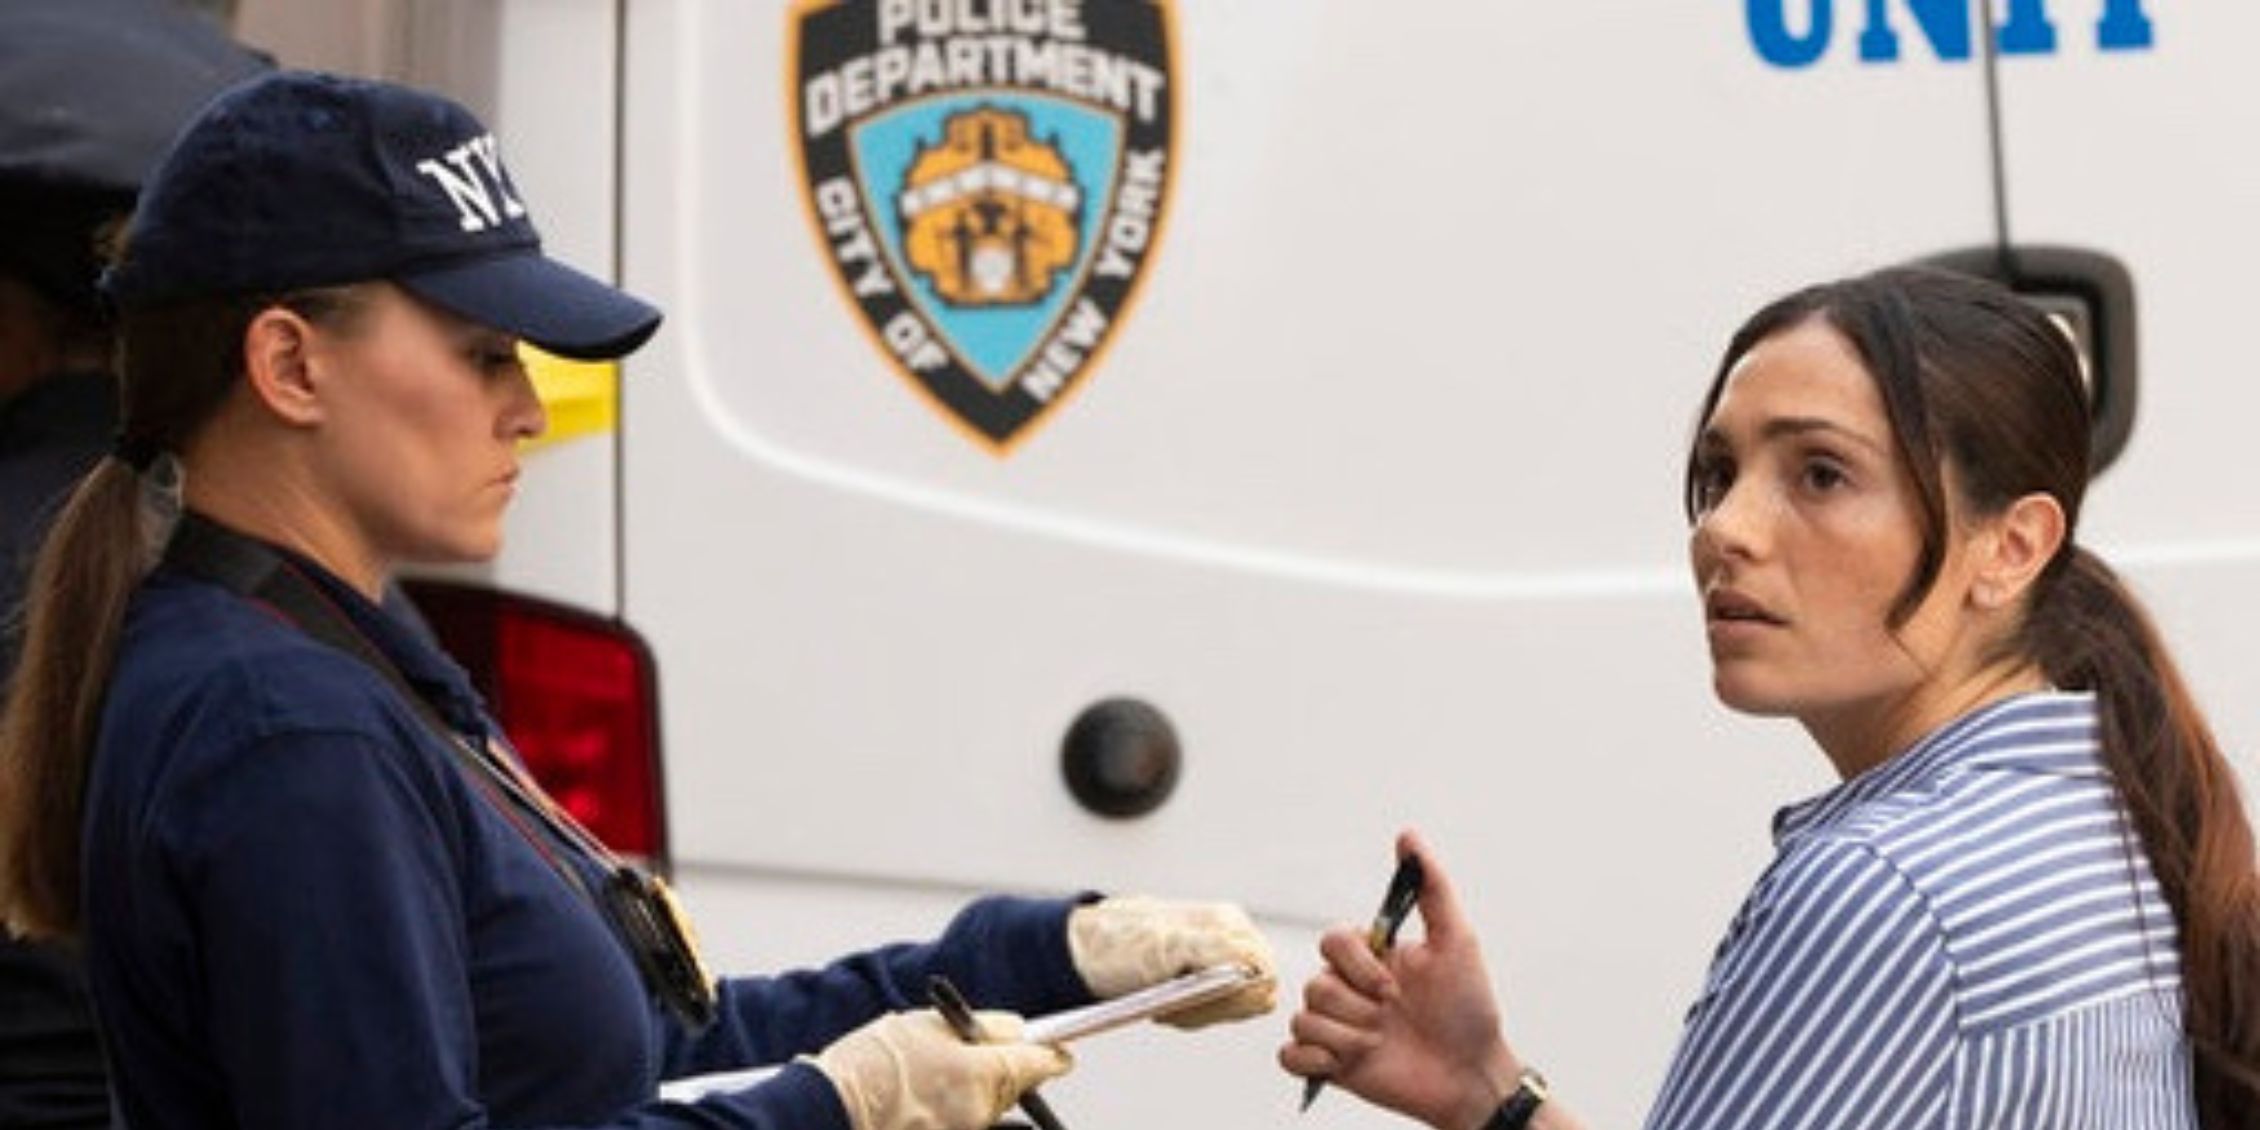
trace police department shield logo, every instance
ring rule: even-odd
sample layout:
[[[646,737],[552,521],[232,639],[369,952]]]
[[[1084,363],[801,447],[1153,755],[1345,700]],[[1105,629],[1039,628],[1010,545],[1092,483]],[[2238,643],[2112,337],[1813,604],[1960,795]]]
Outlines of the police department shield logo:
[[[1174,94],[1168,0],[799,0],[791,17],[795,123],[809,205],[825,254],[882,353],[954,420],[1000,451],[1009,447],[1093,371],[1156,249],[1171,172]]]

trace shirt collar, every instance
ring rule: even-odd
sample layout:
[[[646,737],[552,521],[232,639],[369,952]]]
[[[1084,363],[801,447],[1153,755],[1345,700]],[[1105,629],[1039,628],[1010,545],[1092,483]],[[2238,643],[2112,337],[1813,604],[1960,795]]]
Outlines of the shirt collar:
[[[434,706],[449,725],[468,734],[483,736],[488,732],[484,704],[464,670],[439,648],[404,595],[388,583],[384,604],[373,603],[358,590],[310,558],[285,548],[273,547],[289,567],[311,580],[329,601],[346,614],[354,629],[378,647],[418,695]]]
[[[1882,798],[1928,787],[1952,773],[1979,766],[2015,766],[2058,775],[2091,775],[2105,772],[2093,752],[2099,718],[2094,693],[2049,690],[2017,695],[1990,703],[1948,722],[1884,762],[1817,795],[1779,809],[1773,819],[1776,846],[1796,837],[1837,825],[1854,812]],[[2077,739],[2070,755],[2066,755],[2066,738]]]

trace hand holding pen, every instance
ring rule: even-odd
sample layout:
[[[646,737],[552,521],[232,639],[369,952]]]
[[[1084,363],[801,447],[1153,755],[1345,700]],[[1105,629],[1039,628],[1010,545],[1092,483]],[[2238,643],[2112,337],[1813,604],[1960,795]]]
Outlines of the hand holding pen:
[[[1424,870],[1418,854],[1404,854],[1400,858],[1382,901],[1368,928],[1367,947],[1375,957],[1385,957],[1394,945],[1397,934],[1418,900],[1424,881]],[[1299,1111],[1307,1111],[1326,1085],[1325,1077],[1313,1075],[1305,1080]]]
[[[1396,840],[1397,859],[1418,859],[1417,909],[1423,928],[1417,941],[1398,946],[1386,920],[1393,911],[1400,924],[1407,907],[1385,904],[1377,928],[1341,927],[1327,931],[1319,944],[1324,966],[1304,987],[1302,1007],[1290,1021],[1291,1040],[1278,1053],[1281,1067],[1306,1080],[1321,1079],[1370,1102],[1432,1125],[1479,1126],[1499,1100],[1498,1082],[1513,1079],[1519,1065],[1504,1041],[1497,1004],[1473,924],[1463,911],[1447,870],[1416,834],[1407,831]],[[1386,955],[1373,952],[1376,938],[1385,944]]]
[[[967,1043],[976,1044],[984,1042],[984,1035],[969,1003],[946,976],[933,975],[928,982],[929,1000],[959,1038]],[[1032,1085],[1020,1092],[1018,1104],[1039,1130],[1064,1130],[1064,1126],[1049,1105]]]
[[[988,1130],[1028,1088],[1069,1071],[1073,1061],[1056,1045],[1021,1041],[1017,1018],[1009,1013],[956,1013],[939,1007],[887,1013],[840,1037],[811,1058],[812,1064],[830,1081],[856,1130]]]

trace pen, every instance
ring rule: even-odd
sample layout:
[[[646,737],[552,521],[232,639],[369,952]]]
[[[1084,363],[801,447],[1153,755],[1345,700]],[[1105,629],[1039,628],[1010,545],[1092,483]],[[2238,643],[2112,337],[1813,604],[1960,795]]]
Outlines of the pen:
[[[929,1000],[957,1035],[967,1043],[982,1043],[982,1034],[969,1003],[946,976],[937,974],[929,977],[928,986]],[[1018,1104],[1040,1130],[1066,1130],[1056,1114],[1034,1088],[1030,1087],[1019,1096]]]
[[[1409,854],[1400,859],[1380,906],[1370,924],[1367,939],[1368,948],[1377,957],[1386,955],[1393,946],[1398,932],[1415,905],[1424,882],[1424,872],[1418,856]],[[1306,1112],[1327,1084],[1323,1077],[1313,1076],[1305,1080],[1300,1109]]]

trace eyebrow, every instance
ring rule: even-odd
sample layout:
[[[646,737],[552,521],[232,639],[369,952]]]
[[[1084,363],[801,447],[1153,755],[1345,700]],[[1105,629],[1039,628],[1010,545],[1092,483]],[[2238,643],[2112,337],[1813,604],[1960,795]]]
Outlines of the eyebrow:
[[[482,348],[505,347],[514,348],[520,339],[507,331],[465,320],[450,329],[455,341],[465,346]]]
[[[1791,416],[1768,419],[1760,426],[1758,438],[1763,442],[1818,433],[1836,436],[1887,457],[1892,453],[1887,446],[1866,435],[1824,418]],[[1698,442],[1704,446],[1728,446],[1727,436],[1714,424],[1704,428]]]

